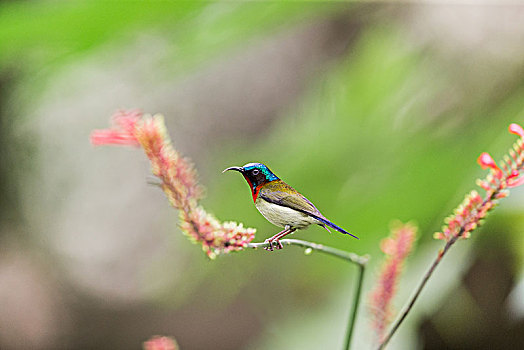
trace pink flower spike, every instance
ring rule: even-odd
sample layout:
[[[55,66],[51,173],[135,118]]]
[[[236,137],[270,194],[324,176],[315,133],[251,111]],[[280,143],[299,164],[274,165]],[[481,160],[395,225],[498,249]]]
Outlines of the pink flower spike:
[[[93,131],[90,136],[90,140],[93,145],[108,145],[112,144],[117,145],[123,145],[138,146],[140,145],[136,137],[136,128],[137,124],[142,117],[142,112],[138,110],[124,111],[126,110],[118,110],[112,117],[112,127],[108,129],[98,130]]]
[[[140,110],[132,110],[128,111],[124,110],[118,110],[112,117],[112,121],[114,125],[116,125],[126,132],[133,133],[136,127],[137,122],[142,118],[143,114]]]
[[[372,318],[372,325],[376,333],[378,341],[382,341],[387,327],[393,315],[393,311],[392,300],[396,292],[398,281],[402,272],[403,266],[406,258],[412,249],[416,234],[417,229],[415,225],[410,223],[404,224],[398,222],[393,225],[391,235],[381,241],[381,248],[386,255],[385,261],[383,263],[376,283],[369,296],[369,308]]]
[[[502,173],[502,171],[497,165],[493,159],[487,152],[483,152],[478,158],[477,161],[482,168],[484,169],[488,168],[492,169],[497,177],[501,177]]]
[[[519,172],[515,169],[513,169],[509,175],[507,177],[508,181],[509,180],[513,179],[519,176]]]
[[[511,123],[508,129],[510,133],[520,136],[522,138],[524,138],[524,129],[519,125],[515,123]]]
[[[93,145],[97,146],[104,145],[122,145],[139,146],[137,139],[131,134],[112,129],[105,129],[101,130],[93,130],[90,136],[90,141]]]
[[[177,344],[175,340],[169,337],[163,336],[154,336],[147,341],[143,343],[143,349],[146,350],[177,350],[178,348]]]
[[[519,178],[515,180],[514,180],[515,178],[514,177],[508,180],[508,182],[507,186],[510,188],[516,187],[520,186],[524,184],[524,176],[523,176]]]
[[[496,166],[495,162],[494,161],[490,155],[486,152],[484,152],[478,157],[477,161],[482,168],[484,169],[488,168],[492,168]]]

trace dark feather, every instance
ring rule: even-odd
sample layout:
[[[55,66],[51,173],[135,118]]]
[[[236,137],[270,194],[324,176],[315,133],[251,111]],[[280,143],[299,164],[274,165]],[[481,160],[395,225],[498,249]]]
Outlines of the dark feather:
[[[358,239],[356,236],[348,232],[326,219],[320,212],[311,202],[292,187],[281,180],[275,180],[264,185],[260,190],[258,196],[262,199],[274,204],[287,207],[296,210],[314,218],[323,223],[323,228],[326,225],[340,232],[351,236]]]
[[[304,213],[310,215],[312,214],[318,216],[323,217],[319,210],[306,198],[292,187],[281,180],[276,180],[266,184],[260,189],[259,196],[263,199],[271,203],[287,207]]]
[[[358,237],[346,231],[323,217],[318,217],[314,215],[310,214],[309,215],[320,221],[324,224],[342,233],[347,234],[357,239],[359,239]]]

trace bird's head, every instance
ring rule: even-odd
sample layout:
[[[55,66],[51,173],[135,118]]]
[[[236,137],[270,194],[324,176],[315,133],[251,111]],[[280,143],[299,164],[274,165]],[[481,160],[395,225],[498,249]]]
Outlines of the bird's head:
[[[268,167],[261,163],[249,163],[241,167],[229,167],[222,172],[233,170],[240,172],[244,177],[248,183],[254,195],[257,193],[261,186],[267,183],[278,179],[278,177],[271,172]]]

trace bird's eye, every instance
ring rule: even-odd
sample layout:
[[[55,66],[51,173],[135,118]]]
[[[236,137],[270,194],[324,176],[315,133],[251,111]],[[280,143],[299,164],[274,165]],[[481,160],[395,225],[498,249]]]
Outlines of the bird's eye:
[[[259,174],[259,170],[258,169],[254,169],[252,172],[252,174],[256,176],[257,175]]]

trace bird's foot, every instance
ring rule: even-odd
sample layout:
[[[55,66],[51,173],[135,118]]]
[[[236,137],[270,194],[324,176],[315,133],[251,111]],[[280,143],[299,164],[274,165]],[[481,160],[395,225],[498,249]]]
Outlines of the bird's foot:
[[[264,241],[264,243],[269,243],[269,246],[264,248],[265,250],[269,251],[273,251],[275,247],[277,249],[282,249],[283,247],[282,243],[277,239],[273,238],[269,238]],[[276,245],[273,244],[276,243]]]
[[[296,230],[295,228],[291,228],[287,225],[284,230],[278,233],[270,238],[265,240],[264,243],[269,243],[269,246],[264,248],[265,250],[272,251],[274,250],[274,246],[273,244],[275,241],[276,245],[275,248],[279,249],[283,249],[283,245],[280,241],[283,237],[295,231]]]

